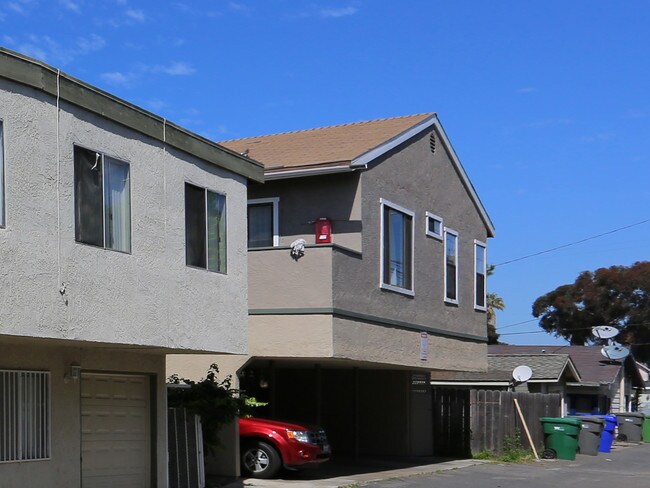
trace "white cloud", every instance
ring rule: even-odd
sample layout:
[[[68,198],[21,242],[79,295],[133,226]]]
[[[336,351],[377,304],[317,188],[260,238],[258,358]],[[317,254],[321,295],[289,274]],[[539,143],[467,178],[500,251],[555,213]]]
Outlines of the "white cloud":
[[[616,136],[614,133],[597,133],[597,134],[586,136],[579,138],[579,141],[583,143],[588,143],[607,142]]]
[[[101,79],[106,82],[113,85],[130,85],[135,77],[134,73],[124,73],[115,71],[117,72],[107,72],[100,75]]]
[[[194,74],[196,70],[188,64],[183,62],[175,62],[167,66],[160,66],[160,65],[152,67],[150,70],[154,72],[162,73],[174,76],[182,76]]]
[[[354,15],[359,11],[356,7],[349,6],[349,7],[338,8],[322,9],[319,12],[319,16],[327,18],[337,18]]]
[[[60,5],[69,10],[78,14],[79,13],[81,12],[79,3],[76,2],[72,0],[59,0]]]
[[[22,14],[26,13],[21,3],[15,2],[7,2],[5,6],[9,10],[15,13]]]
[[[240,3],[232,2],[233,1],[229,2],[229,8],[234,11],[247,14],[248,13],[252,12],[253,9],[246,5]]]
[[[70,63],[80,56],[96,51],[100,50],[106,46],[106,41],[101,37],[93,33],[90,37],[78,38],[75,44],[71,45],[62,45],[52,38],[48,36],[38,36],[34,35],[28,36],[26,40],[17,40],[10,38],[4,37],[4,41],[11,41],[11,45],[16,46],[16,50],[28,55],[44,61],[65,65]]]
[[[153,99],[146,102],[145,101],[146,106],[152,110],[157,112],[162,110],[168,107],[167,103],[161,100],[157,99]]]
[[[143,10],[141,10],[130,9],[125,12],[125,14],[128,18],[137,22],[143,22],[147,19]]]
[[[15,39],[9,36],[5,35],[3,35],[2,40],[3,44],[9,46],[11,46],[15,44],[16,43]]]
[[[105,39],[100,36],[95,34],[91,34],[91,36],[87,38],[79,38],[77,41],[77,45],[80,54],[84,54],[90,52],[97,51],[101,49],[107,45]]]

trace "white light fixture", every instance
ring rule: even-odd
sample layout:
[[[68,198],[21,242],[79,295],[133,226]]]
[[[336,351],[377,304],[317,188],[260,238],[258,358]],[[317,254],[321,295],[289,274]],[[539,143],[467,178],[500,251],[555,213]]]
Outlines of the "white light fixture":
[[[75,363],[72,363],[64,376],[64,383],[68,383],[71,381],[77,382],[80,378],[81,372],[81,366]]]

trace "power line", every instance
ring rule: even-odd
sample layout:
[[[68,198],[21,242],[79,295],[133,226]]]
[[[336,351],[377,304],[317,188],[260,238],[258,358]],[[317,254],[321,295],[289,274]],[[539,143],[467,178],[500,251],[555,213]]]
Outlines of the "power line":
[[[533,319],[532,319],[515,323],[500,327],[497,327],[497,331],[516,326],[540,320],[536,318],[535,318]]]
[[[509,264],[552,252],[579,244],[621,231],[650,222],[650,218],[642,221],[625,226],[592,236],[576,241],[531,254],[493,265],[494,268],[508,264]]]

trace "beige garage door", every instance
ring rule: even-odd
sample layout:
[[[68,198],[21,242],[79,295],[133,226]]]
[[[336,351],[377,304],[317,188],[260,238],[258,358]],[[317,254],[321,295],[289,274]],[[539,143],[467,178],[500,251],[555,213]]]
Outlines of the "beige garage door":
[[[149,378],[145,376],[127,375],[110,375],[83,373],[81,379],[81,418],[82,488],[149,488],[151,483],[150,468],[151,464]]]

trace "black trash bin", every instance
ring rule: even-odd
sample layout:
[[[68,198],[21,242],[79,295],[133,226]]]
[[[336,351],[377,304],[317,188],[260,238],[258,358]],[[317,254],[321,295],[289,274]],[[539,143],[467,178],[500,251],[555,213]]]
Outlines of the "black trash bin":
[[[626,412],[624,413],[617,413],[615,414],[619,422],[618,433],[616,440],[634,442],[639,442],[642,440],[643,424],[645,417],[644,413],[636,412]]]
[[[593,416],[570,416],[573,418],[580,420],[582,423],[582,427],[580,432],[578,441],[579,447],[579,453],[583,454],[596,456],[598,454],[601,440],[601,435],[605,425],[605,419]]]

